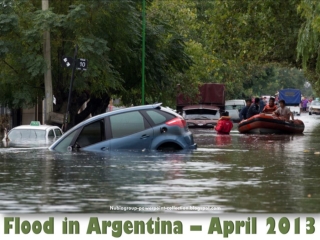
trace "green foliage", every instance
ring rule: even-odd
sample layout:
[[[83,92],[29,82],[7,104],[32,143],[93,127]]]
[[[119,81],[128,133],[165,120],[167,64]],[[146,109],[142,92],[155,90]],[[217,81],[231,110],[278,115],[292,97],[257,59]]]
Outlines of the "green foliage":
[[[319,55],[320,7],[319,1],[307,0],[288,0],[284,1],[264,0],[205,0],[153,0],[147,2],[146,47],[146,102],[161,102],[174,107],[178,84],[188,96],[196,96],[198,84],[209,82],[225,83],[227,98],[245,98],[251,96],[265,94],[273,94],[281,88],[294,87],[310,93],[303,87],[308,78],[314,89],[320,91],[320,84],[318,80],[320,65]],[[59,111],[67,99],[70,81],[71,70],[61,67],[62,56],[73,56],[75,44],[79,45],[78,58],[88,58],[88,70],[83,72],[76,70],[72,105],[74,114],[87,98],[103,98],[107,95],[121,97],[125,105],[141,104],[141,57],[142,39],[141,0],[50,0],[50,10],[42,11],[40,0],[7,0],[0,3],[0,60],[2,67],[0,71],[0,103],[15,107],[31,106],[44,95],[43,73],[46,67],[43,57],[43,32],[50,29],[51,39],[52,70],[54,94],[58,103],[55,110]],[[306,72],[298,70],[302,63]]]
[[[82,103],[89,98],[102,98],[105,94],[120,96],[125,104],[130,103],[140,104],[141,96],[141,35],[142,31],[140,2],[128,0],[124,1],[100,0],[91,1],[83,0],[74,0],[66,1],[60,0],[50,1],[50,9],[45,11],[41,10],[41,1],[32,0],[28,1],[7,1],[11,4],[0,5],[0,61],[5,64],[0,73],[0,102],[8,104],[12,107],[32,106],[36,101],[38,97],[42,98],[44,94],[43,74],[46,67],[43,57],[43,32],[49,29],[51,36],[52,72],[54,93],[58,103],[56,107],[58,111],[67,99],[70,79],[71,70],[62,68],[60,63],[63,56],[72,56],[76,43],[79,47],[78,58],[88,58],[88,70],[84,72],[76,71],[73,97],[72,110],[74,114]],[[153,101],[171,101],[169,94],[174,88],[176,75],[183,74],[191,64],[191,60],[185,52],[185,45],[184,40],[177,32],[173,30],[173,26],[159,24],[156,19],[148,18],[147,26],[146,59],[146,97]],[[84,94],[88,95],[80,102],[75,101]],[[159,95],[159,91],[164,93]]]

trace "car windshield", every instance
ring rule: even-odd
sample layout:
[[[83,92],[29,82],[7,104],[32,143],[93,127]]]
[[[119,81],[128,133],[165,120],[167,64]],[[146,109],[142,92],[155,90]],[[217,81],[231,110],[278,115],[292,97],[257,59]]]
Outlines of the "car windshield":
[[[45,130],[29,129],[12,129],[8,135],[8,138],[12,141],[16,140],[20,140],[37,139],[41,139],[41,140],[45,139],[46,133],[46,131]]]
[[[320,102],[318,101],[314,101],[316,102],[312,102],[312,105],[316,106],[320,106]]]
[[[239,110],[245,107],[242,105],[226,105],[225,108],[225,110]]]
[[[186,120],[209,120],[216,119],[219,117],[217,113],[219,112],[217,110],[203,109],[193,109],[191,110],[185,110],[183,116]]]

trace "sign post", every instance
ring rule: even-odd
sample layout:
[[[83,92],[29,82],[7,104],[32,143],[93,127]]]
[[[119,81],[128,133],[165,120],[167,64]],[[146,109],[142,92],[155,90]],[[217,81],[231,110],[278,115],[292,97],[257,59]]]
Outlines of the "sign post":
[[[146,5],[145,0],[142,0],[142,105],[144,105],[145,101],[145,40],[146,22],[145,11]]]
[[[78,47],[78,45],[76,45],[73,59],[72,57],[63,56],[62,59],[61,63],[63,67],[68,68],[72,68],[71,80],[70,82],[69,93],[68,97],[67,110],[64,119],[62,129],[63,127],[63,131],[65,131],[67,130],[67,126],[69,122],[70,108],[71,97],[73,84],[74,80],[74,75],[75,69],[80,70],[87,70],[88,60],[86,59],[81,59],[83,58],[77,59]],[[60,121],[60,116],[59,119],[58,119],[55,121]],[[57,116],[59,115],[51,115],[53,116]]]
[[[75,60],[77,56],[78,49],[78,45],[76,45],[74,55],[74,56],[71,66],[72,64],[72,71],[70,84],[69,91],[68,101],[67,105],[67,109],[65,117],[64,128],[63,130],[66,131],[67,129],[67,125],[69,121],[69,112],[71,97],[72,90],[74,78],[74,73],[76,66],[76,62]],[[67,61],[67,67],[68,65],[69,61],[68,63]]]

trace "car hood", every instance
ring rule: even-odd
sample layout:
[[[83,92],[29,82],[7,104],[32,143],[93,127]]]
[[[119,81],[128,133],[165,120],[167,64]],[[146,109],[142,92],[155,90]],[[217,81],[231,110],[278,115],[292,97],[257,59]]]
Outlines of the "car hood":
[[[320,109],[320,106],[316,105],[312,105],[314,106],[310,106],[310,108],[316,109]]]

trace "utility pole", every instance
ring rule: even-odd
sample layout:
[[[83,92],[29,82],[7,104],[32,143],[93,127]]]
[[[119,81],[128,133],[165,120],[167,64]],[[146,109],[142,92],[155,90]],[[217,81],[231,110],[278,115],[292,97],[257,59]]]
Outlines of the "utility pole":
[[[145,40],[146,22],[146,5],[145,0],[142,0],[142,103],[140,104],[144,105],[145,101]]]
[[[51,52],[50,35],[50,31],[48,28],[44,33],[43,49],[43,53],[46,64],[46,70],[44,75],[45,95],[45,123],[48,123],[50,118],[49,113],[54,111],[53,110],[53,96],[52,83],[51,62]],[[49,9],[49,0],[42,0],[42,10],[44,11]]]
[[[74,74],[76,67],[77,56],[78,50],[78,45],[76,45],[75,49],[74,56],[72,64],[72,71],[70,84],[69,91],[67,107],[67,111],[66,111],[64,127],[64,132],[66,132],[68,127],[66,126],[68,126],[70,111],[71,98],[72,90],[74,79]]]

